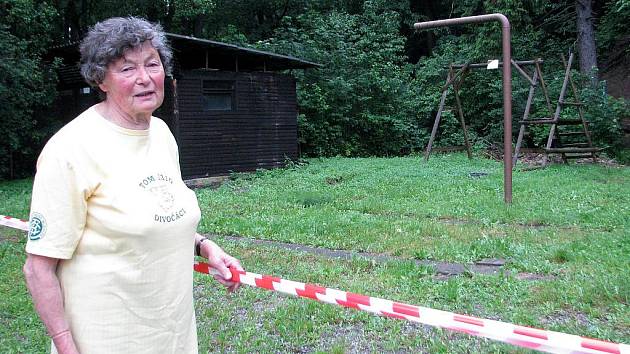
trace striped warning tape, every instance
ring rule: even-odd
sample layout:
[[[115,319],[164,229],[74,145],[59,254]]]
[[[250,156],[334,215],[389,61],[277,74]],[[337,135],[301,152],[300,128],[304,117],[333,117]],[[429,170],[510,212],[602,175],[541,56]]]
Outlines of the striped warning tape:
[[[484,319],[387,300],[320,286],[287,280],[275,277],[232,269],[232,280],[244,284],[300,297],[308,298],[331,304],[347,307],[389,317],[406,320],[465,333],[470,335],[484,337],[518,346],[545,352],[556,353],[630,353],[630,346],[557,332],[521,326],[499,321]],[[217,274],[205,263],[197,262],[194,266],[196,272],[211,274]]]
[[[255,287],[279,292],[295,296],[317,300],[322,302],[346,307],[394,318],[401,319],[460,332],[475,336],[483,337],[522,347],[550,353],[609,353],[630,354],[630,345],[615,343],[552,331],[516,325],[504,322],[467,316],[439,310],[392,301],[320,286],[287,280],[276,277],[231,269],[233,281]],[[0,215],[0,224],[23,230],[28,230],[28,223],[22,220]],[[195,261],[194,270],[201,273],[210,274],[219,274],[206,263]]]
[[[19,229],[25,231],[29,231],[29,226],[28,221],[11,217],[9,216],[0,215],[0,225],[8,226],[9,227]]]

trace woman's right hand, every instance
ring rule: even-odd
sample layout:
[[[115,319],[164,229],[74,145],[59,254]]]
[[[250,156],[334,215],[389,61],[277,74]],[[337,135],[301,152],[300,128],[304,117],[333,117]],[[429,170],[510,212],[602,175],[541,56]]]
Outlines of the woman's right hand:
[[[59,281],[55,273],[60,259],[36,255],[27,253],[27,258],[23,270],[27,286],[32,298],[35,309],[48,331],[59,354],[78,354],[79,352],[74,341],[65,317],[63,298]]]

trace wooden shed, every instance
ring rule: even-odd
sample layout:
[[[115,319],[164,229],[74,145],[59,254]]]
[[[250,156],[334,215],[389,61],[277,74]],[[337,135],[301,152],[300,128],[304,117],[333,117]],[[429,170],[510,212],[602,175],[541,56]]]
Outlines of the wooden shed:
[[[298,112],[295,79],[288,74],[278,73],[283,70],[317,68],[318,64],[296,58],[213,41],[168,33],[168,37],[174,52],[173,78],[166,78],[164,103],[155,114],[167,122],[178,142],[182,175],[186,179],[225,175],[234,172],[243,172],[280,167],[288,161],[298,158],[297,123]],[[97,93],[90,89],[80,76],[78,68],[78,42],[67,45],[54,47],[49,52],[51,56],[61,57],[64,63],[59,72],[59,98],[56,107],[58,114],[68,121],[87,108],[99,101]]]

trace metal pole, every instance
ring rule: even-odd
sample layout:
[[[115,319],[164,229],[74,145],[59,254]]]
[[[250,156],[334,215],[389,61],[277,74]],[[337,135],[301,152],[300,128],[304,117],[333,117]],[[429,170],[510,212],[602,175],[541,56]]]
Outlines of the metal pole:
[[[503,65],[503,99],[504,121],[504,201],[508,204],[512,202],[512,101],[511,78],[511,65]],[[476,23],[494,21],[498,21],[501,23],[502,37],[502,63],[511,63],[510,28],[509,20],[502,14],[489,14],[484,15],[442,20],[415,23],[413,27],[417,30],[471,23]]]

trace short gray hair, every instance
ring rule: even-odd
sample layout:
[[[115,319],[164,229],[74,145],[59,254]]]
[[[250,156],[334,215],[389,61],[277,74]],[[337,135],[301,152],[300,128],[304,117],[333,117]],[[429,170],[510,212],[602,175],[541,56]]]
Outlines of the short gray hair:
[[[168,44],[165,33],[161,25],[151,23],[141,18],[133,17],[115,17],[97,23],[91,28],[81,43],[80,48],[81,57],[80,64],[81,74],[89,85],[96,87],[103,82],[109,64],[123,56],[127,50],[139,47],[148,39],[159,55],[167,75],[171,75],[172,51]]]

